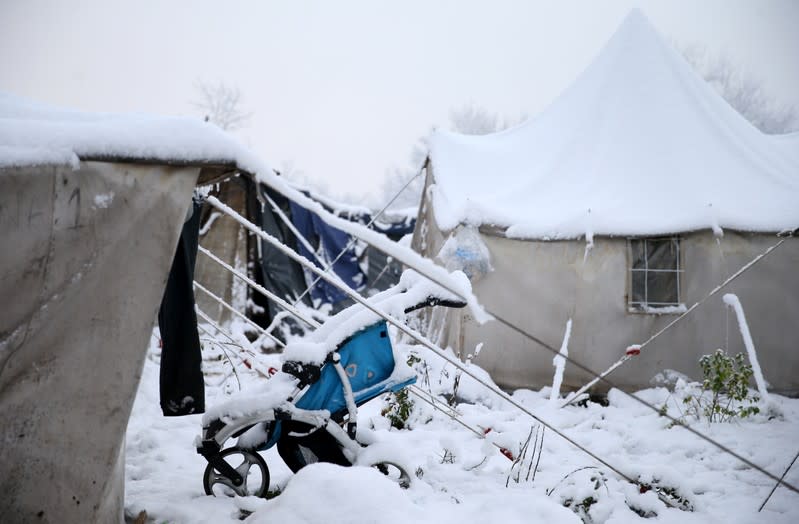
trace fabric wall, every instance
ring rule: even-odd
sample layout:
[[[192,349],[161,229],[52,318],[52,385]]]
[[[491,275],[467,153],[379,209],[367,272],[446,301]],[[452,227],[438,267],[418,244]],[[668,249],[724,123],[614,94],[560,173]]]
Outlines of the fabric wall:
[[[0,294],[4,301],[0,324],[0,459],[4,472],[0,479],[0,519],[4,522],[123,522],[124,467],[124,435],[142,369],[154,321],[199,169],[191,168],[82,162],[77,170],[70,166],[0,169],[0,238],[14,249],[0,249]]]

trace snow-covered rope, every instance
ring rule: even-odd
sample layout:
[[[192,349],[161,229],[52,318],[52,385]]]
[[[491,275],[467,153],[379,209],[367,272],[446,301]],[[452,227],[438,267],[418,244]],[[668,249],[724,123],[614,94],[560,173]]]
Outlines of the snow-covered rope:
[[[784,478],[799,457],[799,450],[793,459],[784,471],[779,480],[773,487],[768,495],[759,508],[758,512],[762,511],[762,510],[773,494],[778,487],[782,482]]]
[[[214,333],[204,326],[198,324],[198,328],[209,337],[206,339],[200,338],[201,342],[204,341],[212,342],[214,345],[219,346],[222,350],[226,359],[231,366],[231,371],[227,373],[222,373],[222,378],[215,383],[209,381],[205,371],[203,371],[204,381],[207,386],[218,387],[222,385],[230,376],[234,374],[235,370],[233,362],[222,346],[226,343],[219,341],[219,340]],[[227,343],[230,345],[237,345],[233,343]],[[240,356],[238,361],[241,361]],[[241,390],[240,386],[238,390]]]
[[[356,292],[352,290],[334,273],[330,274],[321,270],[305,258],[290,249],[214,197],[208,197],[207,201],[216,208],[232,217],[249,230],[274,246],[291,258],[337,287],[351,298],[435,353],[440,357],[462,371],[521,411],[539,422],[570,443],[624,478],[636,484],[627,476],[538,417],[498,388],[487,383],[463,366],[461,360],[456,361],[422,335],[375,308]],[[454,286],[450,278],[439,278],[447,276],[440,267],[429,268],[424,264],[414,264],[416,257],[401,255],[398,259],[444,289],[464,299],[470,307],[477,320],[492,318],[555,354],[560,353],[557,349],[505,319],[483,309],[472,294]],[[274,186],[278,191],[290,198],[300,199],[303,206],[317,212],[327,223],[356,236],[360,233],[361,239],[390,255],[395,253],[372,238],[376,233],[331,215],[324,208],[293,189]],[[687,425],[682,425],[679,420],[668,414],[662,414],[660,408],[631,393],[619,388],[622,393],[663,416],[686,430],[767,477],[776,480],[792,491],[799,493],[799,488],[781,480],[765,469],[708,436]],[[614,388],[618,387],[612,382],[571,357],[563,356],[567,361]],[[784,239],[756,258],[720,287],[722,287],[786,240]],[[792,237],[796,231],[791,231],[781,236]]]
[[[590,381],[582,387],[569,398],[561,407],[565,407],[601,380],[611,385],[614,385],[605,378],[631,358],[640,354],[641,350],[651,343],[669,329],[675,325],[710,298],[753,266],[784,243],[788,238],[783,238],[743,266],[736,272],[715,288],[708,294],[640,345],[633,345],[627,348],[625,354],[604,371],[599,374],[592,372],[595,378]]]
[[[371,285],[373,285],[378,282],[379,282],[380,278],[387,272],[391,265],[391,260],[390,257],[386,264],[380,272],[375,278]]]
[[[458,359],[449,355],[442,349],[430,341],[420,333],[394,318],[372,304],[347,286],[334,274],[326,273],[304,257],[298,254],[224,204],[214,197],[209,197],[207,201],[213,206],[232,217],[257,236],[265,240],[289,257],[337,287],[350,298],[398,329],[480,384],[522,412],[549,429],[569,443],[632,484],[639,486],[640,482],[596,454],[570,437],[550,423],[542,419],[512,397],[494,385],[487,382],[484,378],[473,372]],[[762,469],[749,461],[741,457],[747,464],[756,469]],[[665,498],[660,499],[670,505],[674,505]],[[773,475],[763,470],[768,476]]]
[[[382,318],[392,325],[436,354],[521,411],[550,429],[570,443],[624,478],[634,483],[630,478],[534,414],[495,386],[488,383],[467,369],[460,360],[454,359],[419,333],[399,322],[370,304],[356,292],[352,290],[334,274],[329,274],[321,270],[305,258],[290,249],[214,197],[209,197],[207,201],[216,208],[232,217],[247,229],[276,247],[280,251],[337,287],[351,298]],[[771,473],[739,454],[708,436],[687,425],[682,425],[686,430],[766,476],[783,484],[792,491],[799,493],[799,488],[781,480]],[[472,307],[473,313],[489,314],[473,301],[474,296],[464,296],[463,290],[455,291],[430,271],[411,266],[421,274],[445,289],[465,299]],[[494,315],[497,320],[526,337],[541,344],[556,355],[558,351],[533,335],[526,332],[517,326]],[[660,414],[660,408],[642,399],[638,396],[620,389],[622,393],[654,411]],[[574,365],[596,376],[598,374],[570,357],[564,357]],[[337,224],[342,223],[342,228],[353,229],[353,225],[335,217],[326,217]],[[680,425],[680,421],[668,414],[661,415]],[[617,387],[609,379],[601,377],[603,381],[613,387]],[[320,213],[327,213],[318,205]],[[363,233],[375,234],[368,230]],[[792,231],[786,236],[794,236]],[[306,198],[299,193],[300,198]],[[770,249],[778,247],[779,243]]]
[[[368,244],[394,257],[401,262],[437,284],[446,290],[466,300],[475,315],[475,320],[481,323],[491,318],[556,355],[558,350],[539,338],[498,315],[479,306],[473,296],[464,296],[441,271],[438,267],[432,268],[422,263],[423,259],[417,253],[409,254],[397,249],[389,249],[378,241],[376,233],[328,213],[322,206],[288,185],[268,169],[262,167],[253,171],[256,179],[268,185],[305,208],[316,212],[327,224],[340,229],[353,236],[357,236]],[[564,357],[567,362],[597,378],[592,385],[601,380],[610,387],[617,388],[616,384],[605,377],[612,369],[600,374],[571,357]],[[771,474],[712,439],[691,428],[687,429],[721,450],[728,452],[746,464],[773,478]],[[655,412],[660,412],[659,408],[635,395],[619,388],[622,393],[632,398]],[[778,236],[793,237],[799,229],[782,231]],[[668,415],[664,415],[676,424],[680,421]]]
[[[424,172],[426,162],[414,176],[410,178],[396,194],[372,217],[365,227],[370,228],[377,220],[396,200],[409,185]],[[329,271],[343,256],[347,252],[352,248],[357,240],[356,235],[350,235],[350,239],[344,248],[338,254],[328,266],[323,268],[325,272]],[[319,282],[322,276],[317,276],[313,281],[303,292],[298,298],[295,305]],[[300,236],[299,233],[294,233]],[[308,241],[303,238],[303,240]],[[313,250],[308,250],[312,252]]]
[[[434,397],[430,396],[423,390],[415,386],[411,386],[410,391],[414,396],[420,399],[445,415],[449,418],[477,436],[481,439],[486,440],[486,433],[474,428],[462,420],[454,413],[458,412],[451,413],[439,406]],[[489,440],[489,442],[499,450],[503,450],[505,448],[494,442]]]
[[[309,242],[297,229],[291,221],[274,201],[272,198],[267,195],[264,197],[281,220],[304,246],[308,252],[312,254],[321,265],[322,262]],[[294,303],[295,306],[304,295],[301,295],[299,300]]]
[[[261,334],[267,336],[275,342],[280,348],[285,348],[285,343],[251,320],[202,285],[195,281],[194,285],[232,313],[241,318],[254,328]],[[447,411],[440,406],[433,400],[425,398],[425,392],[416,386],[412,384],[409,388],[413,394],[429,404],[433,407],[472,432],[484,439],[485,435],[459,419],[457,415]],[[310,317],[295,309],[294,316],[311,326],[319,327],[321,325]],[[198,311],[202,318],[209,322],[216,330],[226,336],[229,340],[233,341],[232,337],[219,326],[212,321],[205,313]],[[217,262],[222,262],[204,247],[203,252],[208,255]],[[237,276],[243,277],[234,270],[229,265],[223,264]],[[235,371],[235,367],[231,359],[226,353],[228,360]],[[255,285],[249,278],[244,281],[249,285]],[[198,326],[210,336],[214,336],[201,326]],[[503,448],[492,442],[499,449]],[[268,377],[268,373],[261,373]]]
[[[253,327],[261,334],[269,336],[275,343],[284,348],[285,344],[270,333],[228,304],[222,299],[200,284],[195,281],[194,285],[219,303],[224,307],[236,315],[244,320]],[[471,431],[482,438],[485,438],[483,434],[468,425],[456,416],[424,397],[424,392],[415,385],[410,385],[411,393],[421,398],[432,406]],[[321,325],[310,317],[295,309],[294,316],[311,326],[319,327]],[[232,337],[219,326],[210,319],[205,313],[198,311],[202,318],[209,322],[216,330],[226,336],[229,340],[233,341]],[[213,260],[220,261],[211,252],[203,248],[205,254],[211,256]],[[249,285],[254,284],[249,278],[244,281]],[[201,326],[198,326],[210,336],[214,336]],[[234,369],[235,367],[227,353],[226,356]],[[243,276],[233,271],[231,271],[238,277]],[[233,269],[227,266],[227,269]]]
[[[260,334],[266,336],[280,347],[285,347],[285,345],[282,341],[254,322],[245,315],[241,313],[232,306],[196,281],[193,281],[194,286],[202,291],[207,295],[233,314],[244,321],[253,328]]]
[[[473,318],[480,324],[492,319],[485,311],[471,291],[462,287],[460,280],[444,269],[419,254],[388,240],[385,236],[362,225],[339,217],[328,211],[320,204],[288,184],[273,171],[262,165],[255,163],[251,172],[256,180],[264,183],[302,207],[317,214],[327,224],[361,240],[385,253],[425,277],[464,300],[470,308]],[[213,200],[227,208],[214,197],[209,197],[208,202]]]
[[[198,315],[215,329],[219,333],[223,335],[234,345],[241,347],[244,351],[250,354],[252,358],[252,363],[248,366],[248,362],[238,355],[236,355],[246,366],[250,367],[260,374],[269,379],[272,374],[266,369],[263,368],[256,354],[247,350],[237,343],[231,334],[226,331],[214,321],[198,307],[194,306]],[[226,349],[220,343],[220,347],[230,363],[236,378],[240,391],[241,387],[238,375],[236,371],[235,366]],[[199,328],[206,332],[209,336],[213,337],[215,336],[202,326],[198,325]]]
[[[309,321],[302,316],[299,310],[272,292],[268,290],[234,268],[219,258],[210,251],[202,246],[198,246],[198,251],[204,254],[219,264],[233,274],[244,281],[251,287],[277,303],[283,308],[302,320],[312,327],[317,328],[322,325],[314,320]],[[208,201],[217,200],[213,197],[209,197]],[[282,246],[275,238],[274,240]]]
[[[235,342],[232,337],[231,337],[221,330],[211,318],[203,312],[200,308],[195,305],[195,310],[198,315],[211,325],[219,332],[225,335],[231,342]],[[238,386],[238,389],[241,390],[241,383],[235,365],[223,345],[219,345],[220,348],[230,364]],[[213,335],[203,327],[198,326],[210,336]]]

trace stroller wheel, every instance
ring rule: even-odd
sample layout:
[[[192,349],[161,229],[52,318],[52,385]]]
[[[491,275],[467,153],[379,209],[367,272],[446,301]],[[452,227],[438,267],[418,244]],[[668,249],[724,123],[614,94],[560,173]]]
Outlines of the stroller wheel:
[[[207,495],[222,496],[247,496],[266,497],[270,480],[269,471],[265,461],[257,452],[234,447],[222,451],[219,455],[243,477],[244,481],[241,485],[235,486],[231,480],[219,472],[209,463],[206,468],[203,477],[203,485]]]
[[[385,475],[391,480],[395,482],[403,489],[409,488],[411,483],[411,479],[406,470],[395,463],[391,462],[379,462],[371,465]]]

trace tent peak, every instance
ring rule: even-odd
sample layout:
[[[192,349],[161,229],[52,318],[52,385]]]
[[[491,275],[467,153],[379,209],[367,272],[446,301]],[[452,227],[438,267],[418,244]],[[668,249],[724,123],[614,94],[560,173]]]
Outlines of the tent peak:
[[[578,78],[542,112],[521,125],[492,135],[470,136],[437,131],[430,138],[431,163],[435,181],[431,196],[438,225],[446,231],[464,222],[505,227],[509,236],[528,238],[580,238],[585,232],[585,209],[590,208],[594,235],[651,235],[718,227],[747,231],[776,232],[799,221],[799,208],[795,207],[799,184],[794,174],[799,166],[799,155],[792,151],[794,139],[765,135],[749,123],[706,83],[638,10],[633,10]],[[706,202],[714,202],[712,217]]]

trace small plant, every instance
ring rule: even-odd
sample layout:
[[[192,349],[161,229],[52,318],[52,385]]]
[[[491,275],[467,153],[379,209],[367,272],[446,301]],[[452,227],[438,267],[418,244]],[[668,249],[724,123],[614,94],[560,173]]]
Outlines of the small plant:
[[[412,412],[414,403],[409,397],[407,389],[402,389],[396,392],[390,393],[387,397],[385,406],[381,412],[381,415],[388,419],[392,427],[399,429],[405,429],[408,425],[408,420]]]
[[[462,370],[457,370],[453,382],[452,393],[448,399],[448,403],[451,407],[457,405],[458,401],[458,391],[460,386],[460,382],[462,374]],[[464,363],[467,368],[471,363],[479,354],[484,344],[480,343],[475,348],[474,352],[467,355]]]
[[[545,433],[545,427],[539,424],[531,427],[526,441],[520,443],[520,451],[517,457],[513,461],[510,471],[506,479],[506,487],[508,487],[511,479],[518,484],[521,479],[523,470],[526,462],[526,474],[524,480],[534,482],[542,452]],[[528,461],[528,452],[530,443],[535,431],[535,438],[531,453]]]
[[[589,496],[578,502],[570,500],[564,501],[564,506],[570,508],[585,522],[591,523],[593,520],[590,516],[590,512],[591,506],[597,503],[597,501],[593,496]]]
[[[592,466],[588,466],[573,471],[565,476],[553,487],[546,491],[547,496],[557,495],[562,505],[572,510],[586,524],[594,523],[591,508],[610,493],[607,486],[607,479],[602,471]]]
[[[689,394],[683,398],[683,403],[688,407],[687,411],[692,413],[698,417],[703,416],[710,422],[728,422],[736,418],[745,418],[760,412],[759,408],[755,404],[760,400],[758,396],[750,392],[749,382],[753,374],[752,367],[744,361],[744,356],[741,352],[734,356],[730,356],[718,348],[712,355],[704,355],[699,362],[704,376],[701,392],[695,395]]]
[[[412,351],[408,354],[407,362],[408,366],[412,368],[416,371],[417,376],[421,377],[422,381],[422,385],[429,387],[430,386],[429,367],[426,361],[417,354]]]

